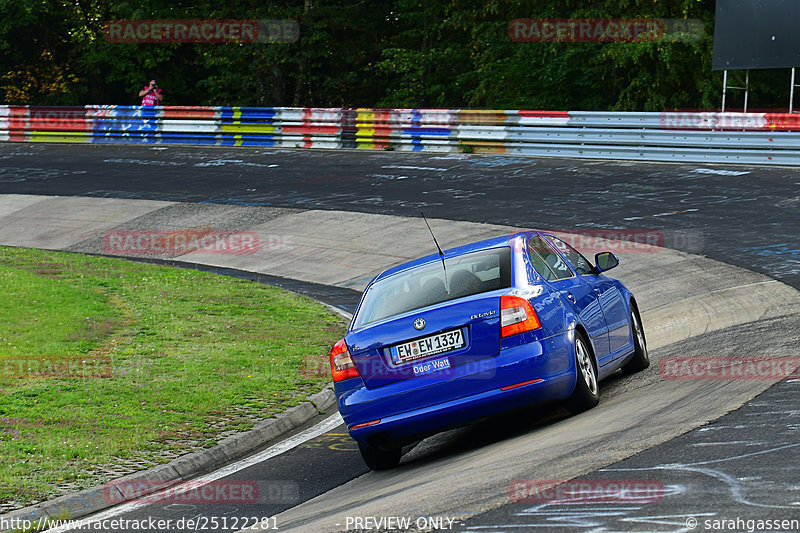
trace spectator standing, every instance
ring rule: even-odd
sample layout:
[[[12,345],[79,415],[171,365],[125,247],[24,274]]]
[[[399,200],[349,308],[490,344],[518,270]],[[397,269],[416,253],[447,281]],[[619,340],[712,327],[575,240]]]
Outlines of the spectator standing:
[[[151,80],[149,85],[145,85],[138,95],[142,98],[141,106],[155,106],[161,104],[162,96],[162,89],[158,88],[155,80]]]

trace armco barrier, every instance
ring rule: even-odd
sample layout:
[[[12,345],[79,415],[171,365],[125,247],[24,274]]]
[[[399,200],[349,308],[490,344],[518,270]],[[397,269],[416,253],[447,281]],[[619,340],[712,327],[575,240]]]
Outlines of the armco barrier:
[[[773,113],[729,113],[668,111],[663,113],[500,110],[204,107],[145,107],[92,105],[83,107],[0,106],[0,141],[174,144],[425,151],[436,152],[481,152],[536,156],[700,162],[800,165],[800,115]]]

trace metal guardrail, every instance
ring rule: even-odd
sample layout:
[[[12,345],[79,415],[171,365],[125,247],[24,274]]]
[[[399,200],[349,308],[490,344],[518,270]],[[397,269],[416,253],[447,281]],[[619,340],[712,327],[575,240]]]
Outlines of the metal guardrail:
[[[539,156],[666,161],[800,165],[800,115],[771,113],[664,112],[660,113],[500,110],[301,108],[88,106],[84,107],[52,107],[0,106],[0,141],[179,144],[238,146],[269,146],[289,148],[374,149],[443,152],[481,152]]]

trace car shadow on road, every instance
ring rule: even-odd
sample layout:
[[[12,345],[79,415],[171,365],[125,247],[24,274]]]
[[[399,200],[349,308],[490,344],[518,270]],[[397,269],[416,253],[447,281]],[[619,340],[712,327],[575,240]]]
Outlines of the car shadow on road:
[[[498,415],[486,420],[477,422],[464,427],[451,430],[423,439],[404,455],[401,465],[419,467],[440,459],[471,451],[531,432],[539,428],[549,426],[572,415],[558,403],[549,403],[519,409]]]
[[[440,459],[475,450],[550,426],[573,416],[559,401],[526,407],[497,415],[491,418],[429,437],[407,448],[401,462],[401,466],[423,466]],[[602,403],[628,390],[644,386],[660,379],[658,375],[658,366],[657,362],[648,369],[632,376],[626,376],[618,371],[607,377],[600,383],[601,399],[597,408],[602,408]],[[658,354],[651,352],[651,356],[658,361]]]

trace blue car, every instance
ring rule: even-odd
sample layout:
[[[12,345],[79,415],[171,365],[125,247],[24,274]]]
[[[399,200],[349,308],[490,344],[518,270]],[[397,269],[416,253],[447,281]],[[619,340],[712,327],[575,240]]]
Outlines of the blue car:
[[[530,231],[461,246],[400,265],[378,275],[365,290],[345,337],[332,348],[330,356],[338,407],[352,437],[357,441],[365,463],[374,470],[392,468],[400,462],[402,447],[427,436],[515,408],[560,399],[573,414],[594,407],[599,401],[599,381],[620,369],[627,375],[650,366],[645,337],[634,295],[620,282],[602,274],[620,263],[611,252],[597,253],[593,264],[568,244],[549,233]]]

